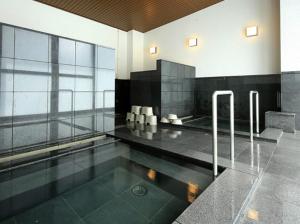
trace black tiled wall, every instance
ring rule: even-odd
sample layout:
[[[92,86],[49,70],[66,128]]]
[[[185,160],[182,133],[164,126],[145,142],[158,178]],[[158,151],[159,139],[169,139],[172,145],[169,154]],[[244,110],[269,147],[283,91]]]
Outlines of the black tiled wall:
[[[289,112],[296,113],[296,129],[300,131],[300,71],[297,71],[293,72],[287,72],[282,74],[281,79],[281,93],[282,91],[281,97],[282,111],[285,112]]]
[[[153,107],[154,113],[159,116],[160,116],[161,99],[161,79],[160,74],[161,73],[156,70],[152,70],[154,71],[132,72],[131,74],[130,95],[131,105],[148,106],[149,106]]]
[[[154,108],[154,113],[159,116],[166,116],[167,114],[174,113],[181,117],[188,115],[192,115],[194,111],[194,89],[195,67],[185,65],[158,59],[157,64],[157,70],[138,72],[131,72],[131,88],[130,95],[132,105],[151,106]]]
[[[180,117],[185,116],[192,115],[194,112],[194,89],[195,67],[185,65],[167,61],[163,60],[159,60],[157,63],[158,69],[161,73],[161,113],[163,117],[171,113],[176,114]]]
[[[249,91],[256,90],[260,93],[260,114],[261,124],[264,125],[264,116],[265,112],[270,110],[275,111],[281,110],[278,100],[280,97],[280,87],[281,83],[280,79],[280,75],[255,75],[253,76],[220,77],[204,78],[196,78],[195,83],[195,115],[211,115],[212,111],[212,95],[215,90],[232,90],[235,95],[235,118],[240,120],[249,121]],[[229,97],[220,96],[218,106],[218,115],[222,118],[229,119]]]
[[[130,80],[126,80],[116,79],[115,82],[116,89],[115,100],[115,110],[116,114],[125,115],[126,115],[127,112],[130,111],[131,104],[130,95]]]

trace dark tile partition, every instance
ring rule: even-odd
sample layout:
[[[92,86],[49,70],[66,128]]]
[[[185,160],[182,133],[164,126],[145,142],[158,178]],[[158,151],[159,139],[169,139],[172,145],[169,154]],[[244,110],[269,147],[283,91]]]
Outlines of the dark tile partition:
[[[115,82],[116,93],[115,96],[115,110],[116,114],[124,115],[129,111],[130,111],[131,102],[130,101],[130,80],[126,80],[116,79]]]
[[[244,121],[249,121],[249,91],[256,90],[260,93],[260,114],[261,124],[264,125],[264,112],[271,110],[276,111],[280,110],[280,103],[278,99],[280,98],[280,75],[257,75],[253,76],[246,76],[224,77],[200,78],[196,78],[195,97],[195,115],[211,115],[212,111],[212,95],[215,90],[232,90],[235,95],[235,118]],[[229,98],[221,96],[219,99],[218,112],[219,117],[225,119],[229,118]]]
[[[157,64],[157,70],[137,72],[131,72],[131,90],[130,92],[132,105],[151,106],[154,108],[154,113],[159,116],[165,116],[170,113],[174,113],[181,117],[183,116],[192,115],[194,111],[194,89],[195,67],[185,65],[158,59]]]
[[[282,111],[285,112],[289,112],[296,113],[296,129],[300,131],[300,71],[295,71],[297,72],[287,72],[282,74],[281,77],[281,89],[282,95],[281,93]]]

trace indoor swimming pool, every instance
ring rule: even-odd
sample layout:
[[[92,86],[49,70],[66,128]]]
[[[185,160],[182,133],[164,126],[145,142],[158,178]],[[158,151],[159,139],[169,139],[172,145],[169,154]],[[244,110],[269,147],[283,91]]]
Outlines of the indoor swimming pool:
[[[120,142],[116,142],[102,146],[96,146],[83,151],[10,170],[0,173],[0,224],[15,223],[61,223],[65,224],[72,223],[106,223],[171,223],[213,182],[213,175],[212,170],[172,157],[160,155],[154,152],[148,153],[149,149],[138,146],[133,146]]]

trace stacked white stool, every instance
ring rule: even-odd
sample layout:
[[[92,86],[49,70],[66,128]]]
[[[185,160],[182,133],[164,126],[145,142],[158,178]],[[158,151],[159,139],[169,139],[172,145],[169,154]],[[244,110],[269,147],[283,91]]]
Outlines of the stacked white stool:
[[[135,120],[135,115],[132,113],[127,113],[126,120],[126,121],[130,122],[134,122]]]

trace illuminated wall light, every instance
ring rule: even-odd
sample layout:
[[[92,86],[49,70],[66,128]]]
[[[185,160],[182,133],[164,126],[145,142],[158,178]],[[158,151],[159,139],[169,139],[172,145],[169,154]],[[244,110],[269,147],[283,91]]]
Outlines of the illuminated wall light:
[[[190,38],[188,42],[188,46],[191,47],[196,47],[198,45],[198,41],[197,38]]]
[[[157,52],[157,47],[150,47],[150,51],[149,49],[150,54],[156,54]]]
[[[247,27],[246,30],[246,35],[247,37],[251,37],[258,36],[258,27],[256,26],[250,26],[252,27]]]

